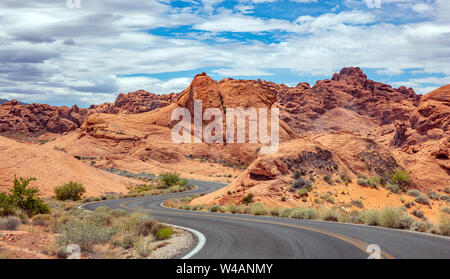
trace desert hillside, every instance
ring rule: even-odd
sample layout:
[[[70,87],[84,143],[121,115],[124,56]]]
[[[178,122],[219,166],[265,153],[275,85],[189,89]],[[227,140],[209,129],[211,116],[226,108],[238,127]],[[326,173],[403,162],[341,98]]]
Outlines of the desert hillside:
[[[344,68],[330,79],[319,81],[313,86],[303,82],[293,87],[266,81],[224,79],[217,82],[204,73],[197,75],[186,89],[179,93],[156,95],[143,90],[119,95],[114,103],[94,105],[87,109],[49,106],[40,104],[23,105],[14,100],[0,105],[0,130],[5,138],[1,138],[2,152],[0,184],[5,190],[14,176],[36,176],[44,195],[52,195],[51,188],[69,180],[77,180],[86,184],[89,196],[109,191],[124,192],[130,181],[104,172],[100,169],[113,168],[137,172],[145,171],[156,174],[169,170],[176,171],[186,177],[232,183],[224,190],[204,196],[198,201],[208,203],[238,201],[249,191],[254,192],[257,199],[270,204],[284,195],[292,195],[286,188],[295,170],[317,177],[347,175],[355,179],[360,175],[385,177],[400,168],[409,171],[411,180],[407,187],[429,192],[450,185],[449,147],[450,143],[449,121],[450,85],[445,86],[424,96],[417,95],[412,88],[394,88],[389,85],[370,80],[359,68]],[[202,100],[202,109],[217,108],[223,113],[228,108],[280,108],[280,151],[273,155],[260,154],[261,143],[228,144],[224,143],[174,143],[171,139],[171,129],[176,122],[170,119],[174,108],[187,108],[192,116],[194,112],[194,100]],[[234,196],[225,195],[227,191],[237,192]]]

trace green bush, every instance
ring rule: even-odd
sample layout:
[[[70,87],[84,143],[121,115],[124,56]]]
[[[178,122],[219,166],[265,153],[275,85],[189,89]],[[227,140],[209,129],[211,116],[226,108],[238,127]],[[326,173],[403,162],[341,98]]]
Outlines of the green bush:
[[[404,169],[402,170],[398,170],[391,174],[390,177],[393,183],[400,185],[406,185],[410,180],[410,175],[408,171]]]
[[[0,216],[5,216],[14,215],[15,211],[16,211],[17,207],[13,200],[11,196],[6,194],[6,193],[1,192],[0,195]]]
[[[414,197],[418,197],[422,195],[422,193],[418,190],[411,190],[407,192],[407,195]]]
[[[444,192],[448,194],[450,194],[450,187],[446,187],[445,189],[444,187]]]
[[[242,199],[242,203],[246,205],[247,205],[253,202],[253,195],[254,194],[250,193]]]
[[[85,188],[81,183],[70,181],[69,182],[61,186],[55,188],[55,192],[57,200],[63,200],[61,201],[70,200],[68,199],[75,201],[81,200],[81,199],[86,190]]]
[[[169,238],[173,235],[174,231],[170,228],[169,227],[165,227],[160,229],[156,232],[157,239],[162,240],[168,239]]]
[[[37,214],[46,214],[50,213],[50,207],[42,201],[39,197],[39,192],[38,188],[34,187],[29,187],[30,182],[37,180],[34,178],[15,178],[13,188],[9,191],[11,191],[10,198],[15,205],[17,207],[22,210],[30,217],[31,217]]]
[[[163,187],[171,187],[177,185],[183,186],[187,184],[187,181],[183,179],[181,179],[178,173],[174,172],[166,172],[160,174],[160,180]]]
[[[0,230],[16,230],[21,223],[21,221],[19,218],[15,217],[6,217],[8,218],[4,218],[0,219]]]

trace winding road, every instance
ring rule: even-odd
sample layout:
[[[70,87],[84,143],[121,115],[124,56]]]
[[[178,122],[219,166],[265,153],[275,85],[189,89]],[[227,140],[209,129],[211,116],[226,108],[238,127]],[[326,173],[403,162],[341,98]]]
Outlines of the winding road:
[[[150,210],[151,215],[162,222],[189,228],[199,232],[196,246],[185,254],[190,258],[211,259],[284,259],[314,259],[319,258],[364,259],[377,254],[377,250],[366,249],[371,244],[376,244],[380,249],[380,257],[385,258],[443,258],[450,259],[450,237],[435,236],[428,234],[361,225],[284,218],[191,211],[168,208],[160,206],[166,199],[205,193],[209,193],[225,186],[225,184],[194,180],[189,181],[198,188],[187,192],[113,200],[109,200],[85,204],[80,207],[89,210],[93,210],[100,206],[105,206],[130,210]]]

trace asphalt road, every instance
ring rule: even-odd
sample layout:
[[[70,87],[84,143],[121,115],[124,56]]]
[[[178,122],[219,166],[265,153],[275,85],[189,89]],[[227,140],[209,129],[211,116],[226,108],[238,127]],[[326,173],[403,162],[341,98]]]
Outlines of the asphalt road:
[[[281,259],[285,258],[294,259],[338,258],[343,259],[364,259],[377,254],[374,250],[367,252],[367,248],[371,243],[380,246],[380,254],[382,258],[441,258],[450,259],[450,237],[443,237],[420,233],[369,226],[287,218],[216,213],[181,210],[161,207],[161,203],[170,198],[192,195],[198,193],[208,193],[225,186],[224,184],[201,181],[190,180],[198,188],[188,192],[104,201],[86,204],[81,206],[89,211],[101,206],[108,206],[112,208],[121,208],[129,210],[150,210],[150,214],[161,222],[168,223],[193,229],[201,233],[207,239],[203,247],[191,258],[210,259]]]

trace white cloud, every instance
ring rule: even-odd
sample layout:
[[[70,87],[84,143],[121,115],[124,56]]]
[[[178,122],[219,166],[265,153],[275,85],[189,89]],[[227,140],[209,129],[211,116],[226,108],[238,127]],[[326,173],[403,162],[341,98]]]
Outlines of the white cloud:
[[[214,70],[212,72],[220,75],[229,77],[242,76],[270,76],[274,74],[272,73],[256,69],[246,68],[223,68]]]

